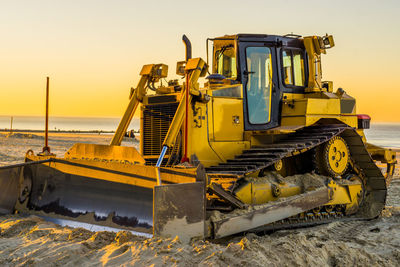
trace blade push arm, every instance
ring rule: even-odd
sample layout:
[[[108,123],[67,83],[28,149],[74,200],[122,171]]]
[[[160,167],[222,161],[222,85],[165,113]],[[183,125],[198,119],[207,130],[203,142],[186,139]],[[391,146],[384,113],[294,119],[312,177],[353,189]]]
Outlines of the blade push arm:
[[[127,108],[122,118],[116,131],[110,144],[111,145],[119,146],[121,143],[123,138],[126,131],[140,102],[142,102],[143,98],[146,94],[147,88],[147,84],[153,73],[158,65],[152,64],[144,65],[140,73],[141,77],[137,87],[134,91],[131,98]]]

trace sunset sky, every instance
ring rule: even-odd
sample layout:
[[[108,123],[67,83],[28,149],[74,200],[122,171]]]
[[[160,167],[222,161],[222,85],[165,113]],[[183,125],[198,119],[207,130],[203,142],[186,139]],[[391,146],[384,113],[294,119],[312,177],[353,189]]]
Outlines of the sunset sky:
[[[0,0],[0,115],[40,115],[44,113],[45,78],[50,75],[51,99],[51,116],[78,116],[117,117],[121,116],[128,102],[129,89],[137,85],[141,65],[161,62],[169,65],[170,74],[175,73],[175,62],[184,59],[184,47],[180,38],[184,32],[192,41],[194,57],[205,57],[205,41],[207,37],[217,37],[225,34],[246,33],[286,34],[291,32],[303,35],[323,35],[327,33],[334,35],[336,46],[323,57],[323,79],[334,81],[334,88],[341,87],[357,99],[358,113],[366,113],[372,116],[374,122],[400,122],[400,51],[400,1],[325,1],[321,0],[299,1],[253,1],[249,0],[211,1],[191,1],[187,0],[153,1],[116,0],[112,1],[90,0],[49,1],[39,0],[32,1]]]

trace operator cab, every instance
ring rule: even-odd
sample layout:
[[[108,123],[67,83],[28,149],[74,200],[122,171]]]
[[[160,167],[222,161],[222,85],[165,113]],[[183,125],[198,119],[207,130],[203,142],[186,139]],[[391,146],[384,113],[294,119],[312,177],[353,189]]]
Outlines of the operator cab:
[[[243,85],[241,94],[243,98],[244,124],[244,130],[267,130],[279,126],[281,103],[283,93],[304,93],[307,85],[307,55],[302,41],[296,36],[281,36],[254,34],[240,34],[211,39],[214,43],[213,64],[213,73],[219,74],[232,83],[240,83]]]

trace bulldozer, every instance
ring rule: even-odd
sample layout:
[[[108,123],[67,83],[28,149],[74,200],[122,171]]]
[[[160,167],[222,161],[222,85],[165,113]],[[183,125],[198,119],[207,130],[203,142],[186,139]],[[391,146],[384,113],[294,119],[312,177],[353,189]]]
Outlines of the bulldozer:
[[[183,241],[198,238],[217,239],[244,232],[257,232],[314,225],[338,220],[361,219],[372,219],[379,216],[385,205],[388,184],[393,175],[396,162],[395,151],[367,143],[364,131],[370,127],[370,116],[356,113],[356,100],[341,88],[334,90],[332,81],[322,81],[322,55],[335,46],[332,35],[318,36],[247,34],[238,34],[206,39],[207,59],[193,58],[191,44],[185,34],[182,39],[185,45],[185,60],[177,62],[175,79],[168,80],[168,66],[160,63],[144,65],[136,88],[130,90],[129,103],[109,145],[76,143],[61,158],[47,151],[36,154],[29,149],[23,163],[0,167],[0,212],[4,214],[22,213],[112,227],[158,236],[179,236]],[[140,149],[120,145],[137,109],[140,114]],[[377,166],[378,162],[386,166],[383,170]]]

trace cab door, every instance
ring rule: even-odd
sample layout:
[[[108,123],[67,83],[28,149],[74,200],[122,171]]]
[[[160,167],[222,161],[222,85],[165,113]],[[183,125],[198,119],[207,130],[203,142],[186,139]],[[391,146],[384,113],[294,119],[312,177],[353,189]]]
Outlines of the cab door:
[[[245,130],[266,130],[275,127],[279,125],[279,109],[281,94],[276,85],[278,77],[276,70],[276,51],[273,46],[269,46],[263,43],[240,43],[240,60],[241,64],[240,68],[242,81],[243,85],[244,113]]]

